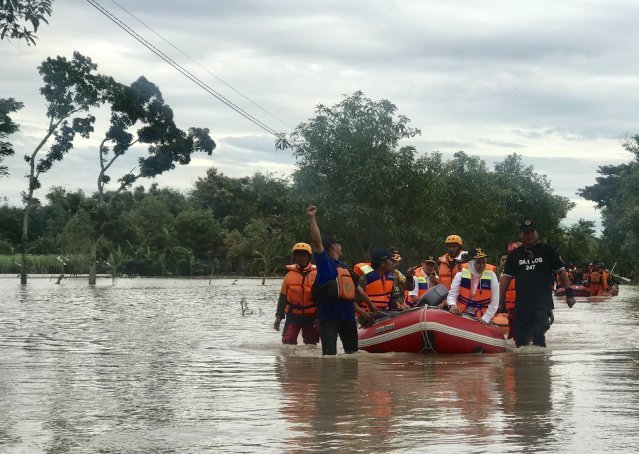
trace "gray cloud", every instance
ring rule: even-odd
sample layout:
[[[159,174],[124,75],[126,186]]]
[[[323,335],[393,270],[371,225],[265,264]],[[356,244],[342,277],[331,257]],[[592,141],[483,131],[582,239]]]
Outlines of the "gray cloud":
[[[360,88],[368,97],[390,99],[424,134],[412,141],[421,153],[437,150],[451,154],[460,148],[489,160],[516,151],[548,175],[559,193],[572,197],[578,188],[593,183],[597,165],[628,159],[619,142],[622,137],[637,130],[636,107],[639,103],[638,17],[639,4],[631,1],[595,2],[521,2],[349,1],[267,1],[207,2],[198,0],[149,2],[137,0],[122,4],[214,72],[292,126],[311,117],[316,103],[331,104]],[[12,176],[0,180],[0,194],[17,199],[26,167],[21,155],[32,149],[44,130],[44,106],[38,91],[41,81],[35,67],[49,55],[70,55],[76,49],[92,57],[102,71],[127,84],[143,74],[158,85],[174,111],[180,127],[209,126],[219,146],[214,155],[158,179],[160,183],[186,188],[212,164],[229,175],[237,176],[263,169],[287,173],[295,162],[289,152],[275,152],[271,137],[203,92],[84,3],[57,0],[50,26],[41,29],[37,48],[0,41],[0,59],[3,63],[0,97],[12,96],[27,104],[17,117],[23,129],[15,139],[19,155],[7,161]],[[94,188],[95,152],[89,143],[78,146],[47,178],[47,184]],[[103,4],[225,96],[279,130],[288,129],[253,106],[135,22],[109,1]],[[599,217],[595,211],[580,205],[580,212]],[[98,126],[105,127],[104,114]]]

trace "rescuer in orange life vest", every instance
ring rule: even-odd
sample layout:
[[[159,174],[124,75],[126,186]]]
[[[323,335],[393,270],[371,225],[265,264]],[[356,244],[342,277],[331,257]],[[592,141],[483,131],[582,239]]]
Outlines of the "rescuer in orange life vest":
[[[388,248],[382,247],[377,247],[371,251],[371,263],[360,263],[354,266],[354,271],[359,277],[359,284],[377,310],[387,311],[392,310],[402,310],[402,302],[403,298],[395,279],[394,271],[397,265],[393,260],[393,254]],[[370,307],[361,301],[358,294],[356,301],[363,310],[368,311]]]
[[[592,267],[592,271],[589,273],[587,282],[590,289],[590,296],[599,296],[603,294],[603,292],[609,288],[609,285],[607,281],[606,276],[603,272],[599,264],[594,263]]]
[[[510,282],[505,295],[505,309],[508,315],[508,322],[509,330],[508,339],[514,339],[515,335],[515,302],[516,298],[515,279],[513,278]],[[509,253],[510,253],[522,245],[522,242],[510,242],[507,247],[507,253],[502,255],[500,262],[500,279],[503,272],[505,263]]]
[[[493,270],[493,266],[488,267],[486,263],[486,255],[480,248],[476,248],[469,256],[468,266],[464,266],[461,272],[457,273],[453,280],[447,299],[448,304],[450,308],[450,312],[458,315],[466,313],[474,316],[482,323],[489,324],[499,308],[499,281]]]
[[[430,256],[421,261],[421,266],[413,270],[409,270],[409,274],[413,272],[414,286],[413,290],[406,292],[406,299],[407,303],[410,307],[414,307],[421,297],[429,290],[438,284],[438,277],[435,268],[436,263],[432,256]]]
[[[311,264],[312,249],[308,243],[296,243],[292,249],[292,253],[294,264],[286,266],[287,273],[282,283],[277,308],[274,328],[279,331],[281,320],[286,317],[282,335],[282,343],[296,345],[300,329],[302,332],[302,337],[305,344],[317,344],[319,340],[319,334],[316,322],[316,307],[311,296],[311,289],[317,274],[315,265]]]
[[[463,243],[461,237],[457,235],[451,235],[446,238],[445,243],[447,249],[447,253],[438,258],[439,264],[438,272],[439,278],[439,283],[445,286],[449,291],[451,287],[452,281],[456,274],[462,270],[462,255],[468,252],[462,250]]]

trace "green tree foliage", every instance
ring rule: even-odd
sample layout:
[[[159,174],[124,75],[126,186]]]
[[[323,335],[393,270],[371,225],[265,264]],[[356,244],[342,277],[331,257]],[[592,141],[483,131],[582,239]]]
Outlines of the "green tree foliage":
[[[23,40],[29,45],[34,44],[37,37],[35,34],[42,22],[49,24],[47,18],[51,16],[53,0],[0,0],[0,39],[9,39],[13,38]]]
[[[175,235],[175,239],[178,245],[191,251],[195,251],[198,258],[206,258],[221,242],[223,238],[223,232],[219,223],[210,211],[198,209],[190,208],[183,211],[176,216],[174,225]]]
[[[66,259],[68,271],[73,274],[78,274],[84,271],[79,268],[79,263],[83,264],[86,263],[87,252],[89,249],[93,228],[90,217],[83,208],[79,208],[67,222],[63,228],[61,242],[62,256]]]
[[[548,238],[561,232],[560,223],[572,206],[568,199],[555,195],[547,179],[522,163],[521,156],[511,155],[491,170],[481,158],[460,151],[450,160],[444,161],[439,153],[418,155],[412,146],[400,146],[400,141],[418,135],[420,130],[409,128],[409,119],[396,113],[396,106],[385,100],[373,101],[358,92],[332,107],[317,106],[314,118],[299,125],[289,137],[280,137],[276,143],[277,148],[292,148],[297,159],[293,189],[294,199],[300,207],[312,202],[322,207],[322,229],[345,239],[347,253],[355,253],[353,258],[366,256],[371,247],[380,244],[398,246],[409,260],[414,261],[426,255],[442,253],[444,237],[454,233],[463,236],[467,247],[479,246],[497,252],[518,235],[517,226],[523,217],[535,217]]]
[[[566,229],[566,236],[563,249],[564,250],[563,257],[568,264],[582,265],[599,259],[599,240],[596,236],[595,227],[595,222],[581,219],[579,221]]]
[[[448,160],[438,153],[417,154],[417,150],[400,142],[418,133],[390,102],[369,100],[359,92],[332,107],[318,106],[315,117],[299,126],[292,136],[279,138],[278,147],[290,147],[299,159],[291,181],[266,172],[233,179],[212,168],[196,182],[187,196],[171,188],[132,186],[155,164],[153,160],[119,177],[114,190],[106,190],[115,158],[143,150],[142,143],[152,158],[164,143],[143,142],[162,135],[169,142],[172,137],[195,152],[198,146],[189,142],[188,133],[178,134],[165,123],[173,120],[156,87],[142,78],[132,85],[134,101],[119,97],[132,87],[113,85],[111,125],[100,144],[101,161],[97,193],[90,196],[55,187],[47,194],[44,206],[34,201],[32,225],[35,239],[28,243],[30,253],[71,255],[85,247],[88,234],[95,251],[92,270],[118,275],[208,275],[214,273],[260,275],[264,277],[281,271],[290,258],[290,248],[297,241],[308,241],[308,220],[303,209],[310,203],[320,203],[323,233],[332,233],[344,239],[347,262],[363,261],[371,247],[380,244],[399,246],[406,266],[417,264],[420,258],[444,252],[444,238],[451,233],[462,235],[468,248],[478,245],[495,254],[518,235],[518,224],[524,217],[534,217],[544,238],[553,242],[570,261],[592,260],[599,250],[592,223],[582,220],[565,230],[560,224],[573,204],[554,193],[549,181],[516,155],[508,156],[491,168],[483,159],[460,151]],[[0,206],[0,238],[12,246],[17,242],[15,214],[9,206]],[[186,151],[174,155],[170,146],[167,160],[161,159],[156,169],[170,169],[174,157],[186,157]],[[153,119],[146,118],[151,110],[165,121],[155,129]],[[77,252],[77,263],[89,263],[88,257]],[[631,192],[632,187],[620,181],[618,187]],[[618,223],[620,233],[629,225]]]
[[[15,99],[11,98],[6,99],[0,98],[0,177],[8,175],[8,168],[2,164],[3,159],[8,156],[13,156],[14,152],[12,144],[5,140],[8,136],[15,133],[19,130],[19,126],[11,120],[10,114],[24,107],[23,103],[15,101]]]
[[[414,148],[409,146],[399,148],[400,140],[421,134],[419,129],[409,127],[409,118],[398,114],[396,106],[387,100],[375,101],[365,97],[362,92],[357,92],[332,107],[318,105],[315,110],[315,117],[297,126],[289,138],[282,138],[275,143],[279,149],[292,148],[297,160],[296,169],[293,175],[296,191],[302,201],[314,203],[325,208],[323,221],[330,230],[336,230],[339,226],[359,234],[353,238],[360,253],[366,251],[381,238],[398,236],[403,214],[397,210],[398,194],[404,194],[406,180],[402,171],[408,165],[413,163]]]
[[[253,218],[284,214],[289,208],[291,189],[287,181],[273,174],[263,174],[258,172],[251,177],[232,178],[218,172],[216,168],[212,167],[207,172],[206,177],[198,178],[190,195],[192,202],[199,208],[211,210],[216,218],[221,221],[223,227],[229,230],[243,230]]]
[[[601,166],[598,170],[599,176],[594,185],[587,186],[579,190],[579,194],[585,199],[595,202],[596,206],[602,211],[603,225],[604,229],[601,243],[602,259],[611,266],[614,262],[618,262],[617,272],[621,272],[635,276],[639,275],[639,265],[636,258],[639,253],[639,135],[634,135],[625,141],[623,145],[625,149],[634,155],[633,159],[627,164]]]

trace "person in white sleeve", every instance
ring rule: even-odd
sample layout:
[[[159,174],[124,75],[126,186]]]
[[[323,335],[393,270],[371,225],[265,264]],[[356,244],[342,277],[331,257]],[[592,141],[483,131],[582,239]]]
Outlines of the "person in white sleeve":
[[[450,312],[458,315],[469,314],[477,318],[481,323],[490,324],[499,307],[499,281],[495,273],[495,267],[486,263],[486,255],[480,248],[476,248],[467,259],[468,263],[463,265],[462,270],[455,275],[447,298],[447,302],[450,308]]]

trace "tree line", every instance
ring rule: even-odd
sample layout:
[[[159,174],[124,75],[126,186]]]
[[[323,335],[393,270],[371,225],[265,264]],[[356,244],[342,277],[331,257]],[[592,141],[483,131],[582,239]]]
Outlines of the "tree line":
[[[437,152],[420,154],[415,147],[401,143],[420,134],[389,100],[371,100],[358,91],[332,106],[317,105],[313,117],[297,126],[291,134],[278,136],[275,148],[291,151],[297,160],[291,178],[261,172],[249,177],[231,178],[212,168],[185,193],[152,184],[146,188],[140,182],[189,163],[194,152],[212,153],[216,146],[208,128],[192,127],[184,131],[176,125],[172,110],[164,101],[158,87],[142,76],[128,86],[97,72],[97,66],[88,57],[75,53],[72,59],[48,58],[39,68],[44,83],[41,92],[48,107],[43,140],[26,157],[28,172],[23,207],[0,206],[0,254],[22,253],[22,259],[7,262],[5,272],[21,272],[25,282],[31,256],[53,255],[69,272],[90,273],[90,284],[98,273],[144,275],[273,274],[287,261],[292,243],[309,240],[304,208],[311,203],[320,206],[322,230],[344,240],[347,261],[364,260],[374,245],[398,246],[408,264],[417,264],[422,257],[442,254],[444,237],[454,233],[463,236],[466,247],[479,246],[497,256],[517,235],[517,227],[522,218],[535,218],[545,239],[554,243],[570,262],[588,261],[600,253],[593,222],[582,220],[567,229],[560,224],[573,205],[568,199],[555,194],[548,179],[523,163],[522,157],[513,153],[491,167],[482,158],[459,151],[449,160]],[[72,150],[75,136],[100,136],[95,170],[96,192],[89,194],[60,187],[50,188],[41,202],[36,195],[40,188],[39,177]],[[15,152],[6,138],[18,130],[10,115],[22,106],[11,98],[0,102],[1,153],[6,156]],[[121,155],[144,151],[135,169],[113,178],[110,167]],[[95,112],[106,106],[111,111],[108,130],[94,132]]]

